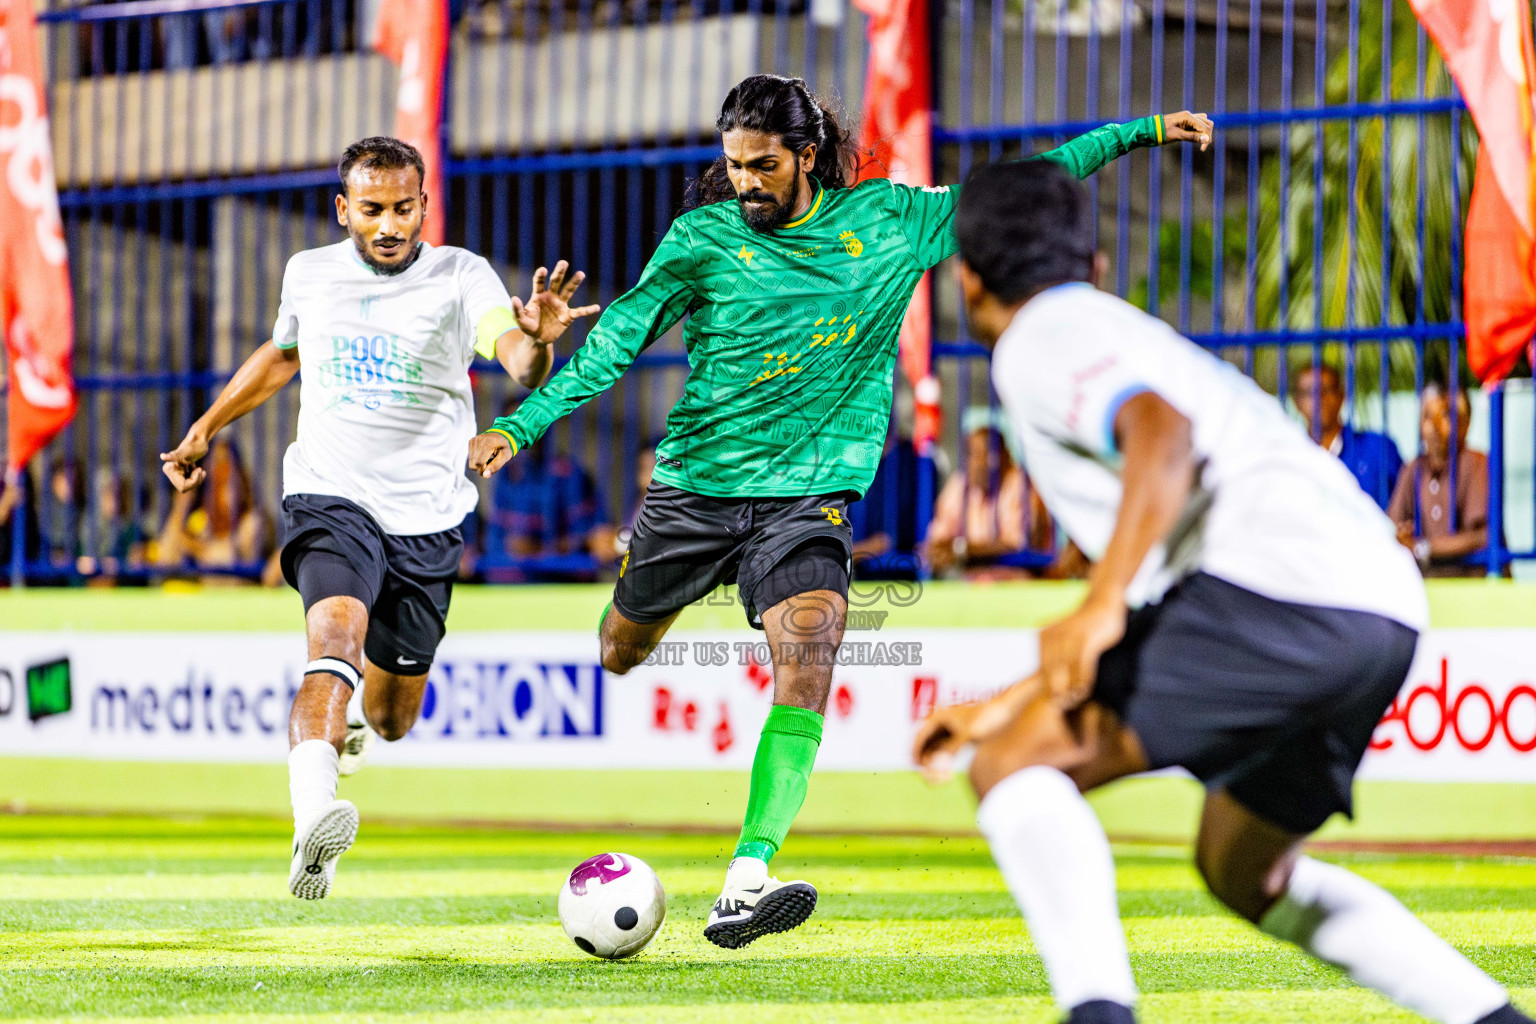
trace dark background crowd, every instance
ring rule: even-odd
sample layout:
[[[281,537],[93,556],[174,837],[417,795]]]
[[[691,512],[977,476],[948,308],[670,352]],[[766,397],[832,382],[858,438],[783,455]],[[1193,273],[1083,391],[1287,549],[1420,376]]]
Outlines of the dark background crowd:
[[[145,522],[133,510],[147,508],[150,480],[129,481],[109,467],[89,468],[69,459],[54,459],[33,475],[24,495],[11,488],[0,502],[0,565],[11,564],[19,514],[29,585],[142,585],[172,580],[196,580],[207,585],[281,585],[279,495],[259,495],[237,445],[220,439],[207,455],[207,480],[199,490],[175,496],[162,523]],[[1011,432],[998,409],[978,406],[963,413],[960,435],[966,448],[957,459],[939,449],[925,462],[894,420],[874,482],[864,498],[851,506],[856,578],[909,579],[927,575],[976,581],[1082,577],[1089,563],[1058,531],[1011,443]],[[1338,370],[1326,365],[1296,373],[1289,392],[1296,412],[1319,444],[1338,457],[1393,522],[1399,539],[1430,577],[1479,576],[1486,571],[1476,558],[1488,543],[1488,458],[1465,444],[1473,413],[1466,390],[1430,383],[1422,390],[1419,453],[1406,464],[1391,438],[1347,423],[1345,389]],[[592,582],[614,578],[640,508],[639,498],[615,520],[602,482],[574,458],[542,441],[514,459],[488,485],[480,508],[465,518],[462,580],[489,583]],[[634,468],[635,494],[643,495],[655,463],[654,440],[644,446]],[[922,487],[933,496],[931,520],[919,523],[916,497]]]

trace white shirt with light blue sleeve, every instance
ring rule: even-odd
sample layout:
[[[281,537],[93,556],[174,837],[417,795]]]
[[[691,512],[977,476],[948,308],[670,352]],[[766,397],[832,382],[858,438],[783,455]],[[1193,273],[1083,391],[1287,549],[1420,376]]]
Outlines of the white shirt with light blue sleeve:
[[[1127,595],[1133,607],[1156,601],[1177,579],[1199,570],[1274,600],[1376,613],[1420,630],[1428,624],[1424,586],[1411,555],[1396,541],[1391,524],[1341,463],[1315,444],[1269,394],[1229,365],[1126,302],[1083,283],[1053,288],[1026,302],[1002,336],[992,358],[992,379],[1021,443],[1027,470],[1050,511],[1090,560],[1101,558],[1113,532],[1121,500],[1120,457],[1113,426],[1123,404],[1141,392],[1154,392],[1190,420],[1200,480],[1173,543],[1152,550]]]

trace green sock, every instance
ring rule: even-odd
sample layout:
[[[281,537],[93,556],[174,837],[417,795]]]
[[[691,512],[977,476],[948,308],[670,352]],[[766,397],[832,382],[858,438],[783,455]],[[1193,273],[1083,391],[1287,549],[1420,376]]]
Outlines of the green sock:
[[[809,778],[823,732],[823,716],[812,711],[788,705],[774,705],[762,729],[753,764],[747,810],[735,855],[769,860],[778,851],[805,799]]]

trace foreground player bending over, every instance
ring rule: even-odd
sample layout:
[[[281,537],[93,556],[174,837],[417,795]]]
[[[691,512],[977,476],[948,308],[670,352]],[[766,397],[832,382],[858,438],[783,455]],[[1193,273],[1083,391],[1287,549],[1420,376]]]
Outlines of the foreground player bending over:
[[[284,460],[284,576],[303,596],[310,660],[290,716],[290,782],[295,832],[289,888],[298,898],[319,899],[329,894],[337,859],[355,839],[359,816],[351,802],[335,799],[339,771],[355,770],[373,730],[391,741],[406,735],[419,713],[428,671],[441,638],[462,547],[459,525],[478,499],[462,468],[462,451],[475,431],[469,368],[476,353],[497,359],[520,384],[535,387],[549,374],[552,345],[575,318],[594,314],[597,306],[571,310],[567,304],[583,278],[558,264],[547,283],[541,267],[527,305],[513,299],[485,259],[458,248],[419,241],[427,206],[421,156],[413,147],[391,138],[369,138],[348,147],[338,168],[343,188],[335,207],[350,240],[296,254],[287,264],[273,337],[250,357],[175,450],[161,456],[166,474],[180,491],[197,486],[205,476],[200,462],[216,432],[278,392],[304,364],[297,435]],[[362,719],[348,725],[348,700],[363,680]]]
[[[632,291],[615,301],[565,369],[470,445],[470,468],[489,474],[544,433],[553,421],[614,384],[640,351],[683,318],[691,371],[682,398],[673,409],[610,607],[600,623],[602,665],[620,675],[647,658],[682,609],[725,583],[737,582],[750,625],[766,631],[773,658],[773,701],[756,750],[744,827],[704,935],[729,949],[801,924],[813,912],[817,891],[806,882],[780,883],[767,872],[806,796],[832,678],[832,659],[844,632],[851,549],[846,507],[870,486],[887,432],[900,325],[920,275],[954,253],[952,224],[956,189],[911,188],[879,180],[848,186],[857,156],[847,132],[799,79],[755,75],[732,89],[717,121],[725,153],[700,184],[702,205],[675,220]],[[1177,139],[1208,143],[1212,124],[1199,115],[1184,113],[1099,128],[1045,155],[1083,177],[1135,147]]]
[[[1054,994],[1073,1024],[1129,1024],[1135,990],[1118,916],[1111,848],[1081,791],[1148,769],[1183,766],[1208,786],[1195,857],[1209,888],[1222,902],[1272,936],[1290,941],[1396,1001],[1444,1024],[1529,1024],[1500,986],[1429,930],[1386,892],[1344,869],[1304,857],[1302,844],[1333,812],[1350,812],[1352,778],[1375,727],[1405,679],[1428,611],[1422,581],[1379,510],[1339,461],[1317,446],[1253,382],[1134,307],[1095,289],[1094,211],[1081,186],[1053,167],[1036,163],[983,167],[965,184],[957,217],[961,281],[972,334],[994,349],[992,380],[1021,439],[1030,476],[1068,534],[1095,562],[1083,606],[1041,633],[1040,672],[991,701],[937,711],[918,733],[917,759],[939,777],[962,744],[977,744],[970,780],[981,799],[978,820],[1046,964]]]

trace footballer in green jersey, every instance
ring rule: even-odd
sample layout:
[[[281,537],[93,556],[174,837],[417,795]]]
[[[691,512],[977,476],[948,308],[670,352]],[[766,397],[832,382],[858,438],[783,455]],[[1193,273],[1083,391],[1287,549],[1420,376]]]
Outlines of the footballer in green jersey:
[[[923,273],[953,254],[957,187],[912,188],[881,179],[849,185],[858,157],[850,137],[801,80],[764,75],[745,79],[729,93],[717,123],[724,153],[694,189],[701,204],[676,218],[633,289],[614,302],[564,369],[470,444],[469,468],[488,476],[575,408],[613,385],[644,348],[682,320],[691,373],[675,407],[600,631],[603,667],[620,675],[646,659],[682,609],[724,583],[736,583],[750,623],[766,631],[773,657],[774,698],[755,756],[744,829],[704,935],[729,949],[801,924],[815,908],[814,886],[769,878],[767,868],[804,801],[846,618],[851,542],[846,506],[862,496],[875,475],[889,421],[899,332],[910,298]],[[1082,178],[1134,148],[1182,140],[1208,145],[1214,127],[1202,114],[1180,113],[1098,128],[1043,156]]]

